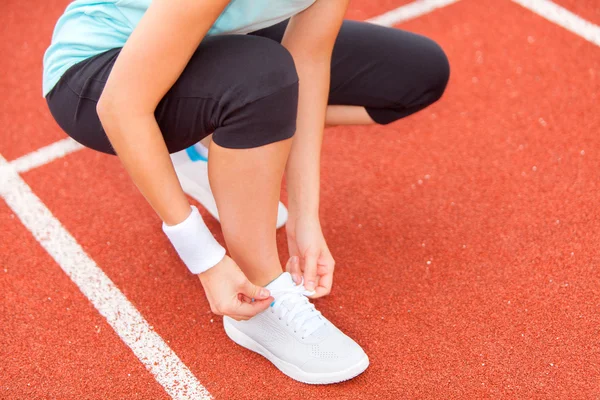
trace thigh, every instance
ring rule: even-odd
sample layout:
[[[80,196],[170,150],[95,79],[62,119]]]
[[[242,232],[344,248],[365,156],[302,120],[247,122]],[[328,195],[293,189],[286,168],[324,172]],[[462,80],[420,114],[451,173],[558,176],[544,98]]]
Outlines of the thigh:
[[[187,148],[208,135],[236,121],[237,113],[256,100],[265,98],[284,87],[293,86],[297,79],[291,58],[278,43],[264,38],[235,35],[205,37],[174,85],[165,95],[156,108],[155,115],[169,152],[174,152]],[[47,99],[51,112],[63,130],[77,141],[90,148],[110,154],[114,152],[97,116],[96,105],[121,49],[114,49],[77,64],[67,71],[52,91],[48,94]]]
[[[364,106],[377,123],[388,123],[413,113],[425,107],[438,99],[445,90],[449,74],[449,64],[443,50],[433,41],[423,36],[409,32],[358,21],[345,21],[336,40],[332,59],[330,104]]]
[[[342,25],[334,46],[332,58],[329,104],[363,106],[378,123],[388,123],[422,109],[439,98],[445,89],[449,74],[449,64],[443,50],[433,41],[423,36],[394,28],[384,27],[364,22],[345,20]],[[288,20],[277,25],[252,33],[281,43]]]

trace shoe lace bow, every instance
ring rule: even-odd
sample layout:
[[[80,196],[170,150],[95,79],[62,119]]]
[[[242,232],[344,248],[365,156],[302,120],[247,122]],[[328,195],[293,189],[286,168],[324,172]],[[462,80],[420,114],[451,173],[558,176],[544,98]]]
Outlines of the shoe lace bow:
[[[275,299],[271,306],[274,313],[278,315],[279,319],[284,319],[287,325],[292,326],[295,332],[300,332],[303,338],[309,336],[325,324],[325,320],[320,316],[322,315],[309,300],[306,296],[310,296],[316,293],[313,291],[308,291],[302,284],[288,288],[271,290],[271,294]]]

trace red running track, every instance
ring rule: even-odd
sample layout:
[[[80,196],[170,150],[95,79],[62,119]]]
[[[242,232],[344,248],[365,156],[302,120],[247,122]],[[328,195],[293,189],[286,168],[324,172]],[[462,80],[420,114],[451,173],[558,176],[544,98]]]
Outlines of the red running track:
[[[160,225],[115,158],[83,150],[22,175],[28,184],[211,393],[221,399],[563,398],[588,399],[600,397],[600,348],[598,341],[600,297],[600,221],[596,215],[599,192],[600,113],[600,48],[507,0],[464,0],[400,26],[438,40],[450,58],[453,76],[444,99],[432,107],[392,126],[328,129],[323,150],[322,218],[325,234],[338,264],[334,292],[317,304],[328,317],[363,346],[372,359],[370,369],[353,381],[326,387],[308,387],[283,377],[265,360],[232,344],[222,331],[221,319],[212,315],[197,280],[186,272],[160,231]],[[0,398],[168,398],[165,392],[71,282],[2,202],[0,206],[2,270]],[[10,160],[64,137],[51,120],[40,96],[40,58],[54,19],[66,2],[51,1],[32,12],[25,2],[8,1],[8,35],[15,40],[1,45],[16,56],[2,58],[3,109],[1,153]],[[389,0],[369,6],[354,3],[350,17],[372,17],[403,3]],[[207,217],[211,229],[222,239],[217,222]],[[278,237],[283,260],[286,254],[283,232]]]

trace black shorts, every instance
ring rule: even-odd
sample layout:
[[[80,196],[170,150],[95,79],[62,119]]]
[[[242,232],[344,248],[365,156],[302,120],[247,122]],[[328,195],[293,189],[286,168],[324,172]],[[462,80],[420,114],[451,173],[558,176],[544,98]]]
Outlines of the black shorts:
[[[298,95],[298,79],[292,57],[280,43],[288,21],[247,35],[222,35],[205,37],[179,78],[157,106],[155,115],[170,153],[187,148],[212,133],[214,142],[225,148],[253,148],[292,137],[295,131]],[[444,52],[436,43],[425,37],[404,31],[356,21],[345,21],[336,40],[332,58],[329,104],[363,106],[375,122],[385,125],[429,106],[443,95],[449,76],[449,64]],[[108,154],[115,154],[97,116],[96,106],[115,61],[121,49],[117,48],[80,62],[69,69],[46,97],[51,112],[60,127],[71,137],[85,146]]]

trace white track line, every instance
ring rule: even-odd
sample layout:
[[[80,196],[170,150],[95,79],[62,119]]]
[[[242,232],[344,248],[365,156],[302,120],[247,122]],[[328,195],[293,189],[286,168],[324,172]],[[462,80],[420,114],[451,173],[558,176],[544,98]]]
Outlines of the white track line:
[[[70,138],[65,138],[47,146],[41,148],[17,159],[12,161],[11,163],[18,172],[21,173],[46,164],[54,160],[65,156],[71,153],[84,148],[84,147],[72,139]]]
[[[367,21],[378,25],[387,26],[392,26],[400,23],[423,15],[431,12],[436,9],[444,7],[457,2],[458,0],[416,0],[416,1],[400,7],[368,20]]]
[[[9,164],[0,154],[0,195],[40,244],[52,257],[91,302],[119,336],[152,374],[158,382],[173,399],[211,399],[212,397],[185,365],[156,332],[116,286],[84,251],[72,236],[53,215],[18,174],[14,166]]]
[[[531,11],[558,25],[600,47],[600,27],[586,20],[566,9],[548,0],[513,0],[514,2]]]

